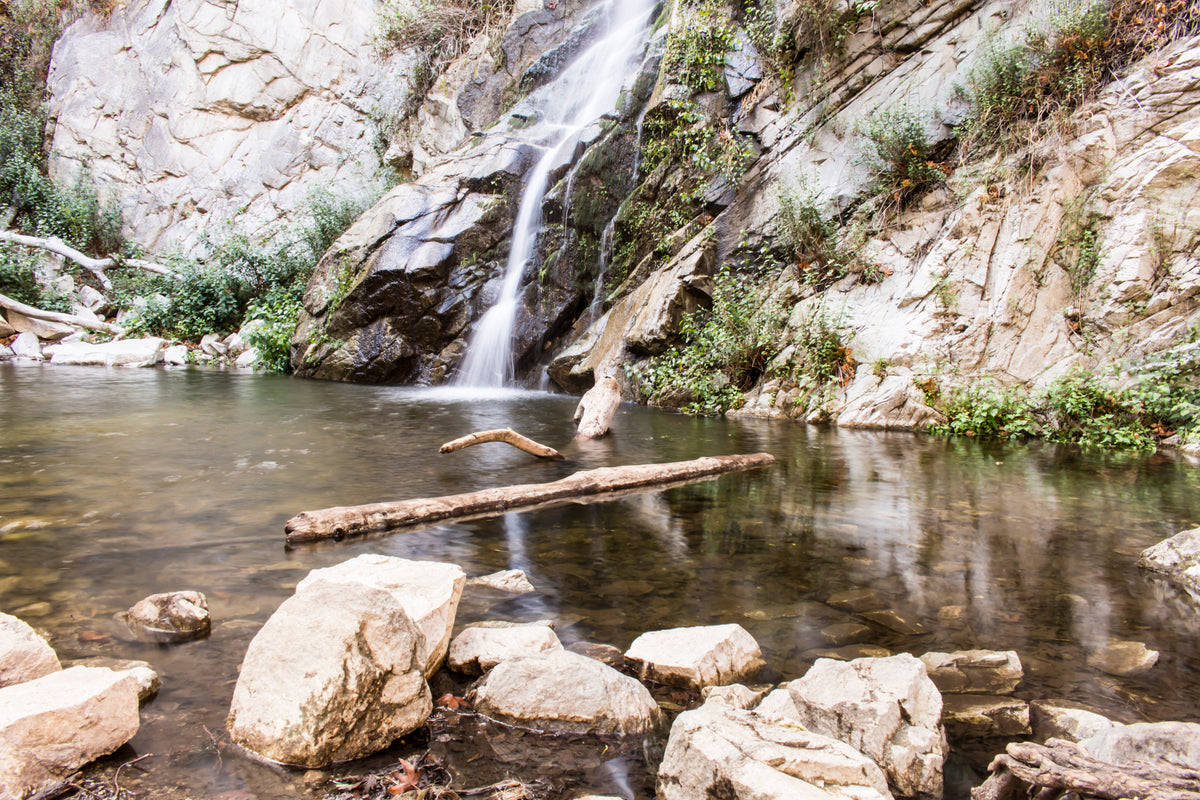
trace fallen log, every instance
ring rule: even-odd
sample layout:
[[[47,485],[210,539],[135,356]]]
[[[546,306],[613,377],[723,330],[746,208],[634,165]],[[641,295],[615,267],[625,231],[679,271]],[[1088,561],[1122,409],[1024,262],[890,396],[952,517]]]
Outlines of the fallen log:
[[[1004,754],[997,755],[988,769],[993,773],[984,784],[971,791],[972,800],[1004,800],[1029,797],[1033,793],[1025,789],[1025,785],[1040,788],[1038,796],[1057,797],[1059,792],[1071,792],[1084,797],[1117,800],[1121,798],[1137,798],[1141,800],[1200,800],[1200,772],[1163,763],[1140,762],[1118,765],[1095,759],[1079,744],[1051,738],[1043,745],[1027,742],[1009,743]]]
[[[608,431],[612,420],[621,402],[621,394],[618,382],[611,376],[598,381],[582,397],[575,411],[574,419],[577,423],[577,438],[594,439],[603,437]]]
[[[601,468],[577,472],[555,482],[508,486],[449,496],[324,509],[299,513],[285,523],[286,542],[290,544],[328,539],[340,540],[350,537],[452,519],[497,515],[515,509],[583,498],[601,500],[626,490],[654,488],[669,484],[713,477],[725,473],[769,466],[776,461],[769,453],[707,457],[681,462]]]
[[[30,318],[95,330],[120,336],[125,335],[125,330],[119,326],[74,315],[41,310],[0,294],[0,307],[11,310]]]
[[[167,277],[176,277],[175,273],[167,267],[151,262],[139,259],[121,259],[109,257],[99,259],[93,258],[72,247],[56,237],[43,238],[29,236],[6,230],[0,230],[0,240],[28,247],[45,250],[64,257],[78,264],[94,274],[106,289],[111,289],[111,282],[105,274],[106,269],[124,265],[132,266]]]
[[[526,437],[509,428],[505,428],[473,433],[444,444],[439,448],[439,452],[443,454],[452,453],[477,444],[491,442],[500,442],[508,444],[539,458],[558,460],[563,460],[564,456],[560,452]]]

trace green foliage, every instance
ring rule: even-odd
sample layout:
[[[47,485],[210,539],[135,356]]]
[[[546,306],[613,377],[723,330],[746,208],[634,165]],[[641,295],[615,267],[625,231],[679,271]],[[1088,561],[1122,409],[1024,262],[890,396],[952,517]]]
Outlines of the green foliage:
[[[738,404],[744,391],[752,386],[778,351],[787,317],[780,303],[764,296],[765,292],[750,277],[724,272],[717,278],[710,309],[699,311],[683,320],[680,330],[682,342],[632,373],[644,398],[659,402],[681,402],[683,412],[696,414],[719,414]]]
[[[1017,388],[1001,388],[991,382],[979,382],[967,387],[962,387],[941,396],[940,410],[947,416],[947,423],[933,426],[931,431],[939,435],[957,435],[1004,439],[1021,438],[1036,435],[1038,427],[1027,395]]]
[[[251,328],[247,335],[247,342],[256,349],[258,354],[258,364],[270,372],[284,373],[290,371],[290,345],[292,336],[295,331],[302,306],[299,299],[277,295],[272,300],[254,300],[247,309],[245,316],[247,320],[262,320],[263,326]]]
[[[867,140],[868,148],[864,160],[874,174],[876,191],[886,193],[894,204],[902,206],[915,197],[944,182],[949,169],[947,165],[936,160],[926,130],[925,118],[919,113],[904,106],[896,106],[878,110],[865,121],[859,131]]]
[[[845,328],[841,319],[829,314],[822,304],[809,309],[802,317],[788,343],[795,349],[790,363],[792,376],[809,392],[820,389],[834,382],[846,384],[853,379],[857,365],[848,346]]]
[[[756,153],[750,138],[730,130],[727,123],[711,119],[690,101],[669,100],[664,103],[654,116],[645,120],[642,150],[642,163],[646,171],[650,172],[662,165],[681,164],[699,176],[721,176],[732,183],[738,182]]]
[[[1083,295],[1095,272],[1100,260],[1099,235],[1099,224],[1102,218],[1098,212],[1085,206],[1082,201],[1075,201],[1066,205],[1061,229],[1052,254],[1053,258],[1069,275],[1073,292],[1078,296]]]
[[[312,221],[301,229],[300,235],[309,252],[314,265],[332,245],[363,213],[379,196],[380,192],[373,192],[362,198],[336,194],[323,187],[312,192],[308,199],[308,211]]]
[[[40,283],[35,272],[38,261],[36,257],[18,248],[4,246],[0,248],[0,293],[20,302],[48,311],[70,312],[70,298]]]
[[[742,23],[743,27],[768,70],[784,88],[790,102],[791,84],[797,55],[795,39],[787,28],[779,23],[773,0],[747,0]]]
[[[846,263],[837,246],[837,236],[838,230],[836,221],[822,212],[813,195],[802,190],[781,190],[778,195],[779,211],[776,220],[780,242],[792,263],[799,282],[810,285],[823,285],[844,275],[846,271]]]
[[[1056,381],[1047,390],[1041,398],[1050,425],[1045,437],[1052,441],[1077,443],[1085,447],[1152,449],[1156,445],[1148,423],[1138,408],[1130,402],[1132,398],[1126,393],[1107,385],[1085,370],[1077,369]]]
[[[724,71],[726,55],[733,46],[733,29],[724,10],[715,3],[707,2],[688,15],[682,26],[671,31],[668,36],[663,70],[673,81],[683,84],[693,93],[714,92],[724,90]]]
[[[841,50],[848,35],[856,28],[863,17],[873,12],[879,5],[879,0],[853,0],[848,4],[839,0],[799,0],[791,5],[792,15],[786,28],[792,32],[799,52],[810,52],[816,61],[827,61]]]

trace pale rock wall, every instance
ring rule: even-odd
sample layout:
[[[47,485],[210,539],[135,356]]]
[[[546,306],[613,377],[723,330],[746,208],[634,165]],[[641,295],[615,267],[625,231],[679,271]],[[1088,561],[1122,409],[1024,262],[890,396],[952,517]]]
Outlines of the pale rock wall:
[[[378,0],[283,0],[279,2],[212,0],[136,0],[119,5],[107,21],[90,15],[73,24],[56,43],[48,80],[49,108],[53,123],[52,175],[69,182],[88,163],[104,196],[119,197],[129,238],[149,250],[193,249],[201,232],[233,219],[242,232],[262,232],[304,210],[310,193],[319,187],[350,196],[367,192],[378,179],[380,163],[375,151],[376,123],[408,103],[411,53],[377,59],[371,45]]]

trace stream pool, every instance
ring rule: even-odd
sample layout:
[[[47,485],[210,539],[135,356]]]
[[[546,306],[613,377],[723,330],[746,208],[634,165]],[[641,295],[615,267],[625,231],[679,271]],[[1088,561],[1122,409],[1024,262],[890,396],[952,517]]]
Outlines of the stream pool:
[[[121,785],[142,797],[241,800],[323,796],[339,774],[284,771],[243,758],[225,744],[224,721],[241,657],[257,629],[307,572],[368,552],[458,563],[471,577],[513,567],[525,570],[538,592],[502,602],[465,596],[458,621],[552,619],[564,644],[586,641],[625,647],[644,630],[737,621],[757,637],[774,679],[798,678],[829,643],[822,632],[855,617],[824,602],[836,594],[863,588],[924,632],[894,630],[873,624],[857,642],[898,652],[982,648],[1018,650],[1027,673],[1018,695],[1076,700],[1124,721],[1175,719],[1200,722],[1200,615],[1187,599],[1134,566],[1139,550],[1200,522],[1200,469],[1171,454],[1105,456],[1057,446],[936,439],[917,434],[850,431],[788,423],[689,417],[623,406],[606,440],[572,443],[574,398],[512,391],[469,397],[446,391],[351,385],[201,369],[116,370],[0,363],[0,608],[43,630],[63,660],[102,655],[147,660],[159,671],[164,688],[142,711],[142,730],[111,764],[152,754],[120,774]],[[362,540],[284,548],[283,521],[304,509],[454,493],[507,484],[553,480],[583,468],[761,451],[777,456],[775,467],[601,504],[564,506]],[[113,615],[150,593],[184,589],[204,591],[214,620],[211,638],[171,647],[126,642],[114,635]],[[439,444],[472,431],[507,426],[565,452],[567,462],[543,463],[500,443],[439,456]],[[1139,640],[1162,654],[1154,670],[1141,679],[1118,679],[1090,668],[1085,659],[1112,639]],[[651,779],[629,780],[610,765],[575,779],[600,792],[646,798]]]

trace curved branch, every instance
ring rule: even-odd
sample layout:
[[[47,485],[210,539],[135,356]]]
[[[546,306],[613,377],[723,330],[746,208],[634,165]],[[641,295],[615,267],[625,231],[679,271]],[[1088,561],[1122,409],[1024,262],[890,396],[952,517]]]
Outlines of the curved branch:
[[[0,294],[0,307],[11,310],[31,318],[95,330],[120,336],[125,334],[125,330],[119,326],[70,314],[40,310]]]
[[[137,267],[166,277],[175,278],[176,274],[168,268],[158,264],[140,259],[122,259],[112,256],[100,259],[93,258],[72,247],[56,237],[42,238],[24,235],[5,230],[0,230],[0,241],[7,241],[20,245],[44,250],[57,254],[78,264],[94,274],[106,288],[111,288],[111,282],[105,274],[105,270],[125,265]]]
[[[534,441],[516,432],[510,428],[506,428],[473,433],[442,445],[439,449],[440,454],[451,453],[473,445],[488,442],[501,442],[509,444],[523,451],[540,458],[561,460],[565,457],[554,449]]]

